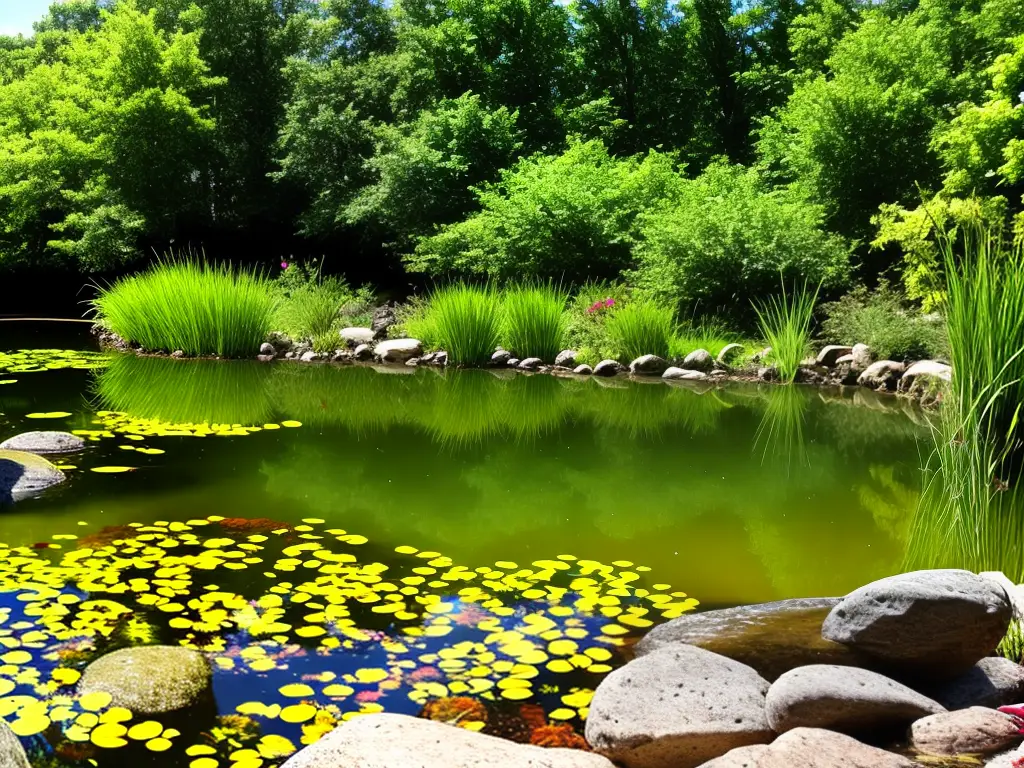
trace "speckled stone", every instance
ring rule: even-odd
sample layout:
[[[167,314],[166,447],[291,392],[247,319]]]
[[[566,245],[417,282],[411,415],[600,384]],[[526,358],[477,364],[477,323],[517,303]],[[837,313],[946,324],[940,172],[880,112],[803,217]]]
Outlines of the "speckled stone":
[[[20,451],[0,450],[0,504],[15,502],[34,495],[62,482],[66,479],[65,475],[46,459],[36,454]]]
[[[22,451],[35,454],[52,455],[77,452],[82,450],[87,446],[82,438],[66,432],[56,431],[33,431],[20,434],[10,438],[0,443],[0,450]]]
[[[211,694],[211,669],[205,658],[196,651],[180,647],[166,646],[144,646],[119,650],[103,656],[86,667],[79,685],[79,693],[108,692],[112,697],[112,704],[131,710],[135,714],[153,715],[188,709]]]

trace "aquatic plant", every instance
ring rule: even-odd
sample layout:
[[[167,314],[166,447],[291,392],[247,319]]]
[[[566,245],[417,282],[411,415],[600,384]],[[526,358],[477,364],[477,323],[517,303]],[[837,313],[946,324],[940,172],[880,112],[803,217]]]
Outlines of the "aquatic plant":
[[[810,347],[811,323],[819,289],[810,292],[805,284],[802,288],[795,288],[790,295],[783,280],[781,293],[764,301],[754,303],[761,333],[771,348],[772,359],[782,381],[792,383]]]
[[[437,343],[447,351],[450,361],[457,364],[478,364],[488,362],[500,340],[501,326],[500,296],[493,286],[477,286],[465,284],[454,284],[434,290],[429,300],[429,308],[426,321],[434,333]]]
[[[246,357],[255,355],[271,328],[276,302],[268,279],[259,273],[201,261],[197,256],[191,255],[184,259],[161,261],[143,273],[121,279],[111,285],[99,287],[99,295],[92,303],[98,322],[128,342],[140,345],[146,350],[170,352],[180,350],[190,356]]]
[[[553,362],[558,353],[564,349],[568,319],[566,312],[567,294],[552,283],[514,284],[504,290],[502,296],[503,318],[502,336],[505,347],[521,358],[536,357],[548,362]]]
[[[652,299],[639,297],[614,307],[605,322],[605,327],[610,343],[615,350],[619,360],[626,363],[642,355],[651,354],[664,358],[670,355],[670,345],[676,331],[676,324],[673,309]]]

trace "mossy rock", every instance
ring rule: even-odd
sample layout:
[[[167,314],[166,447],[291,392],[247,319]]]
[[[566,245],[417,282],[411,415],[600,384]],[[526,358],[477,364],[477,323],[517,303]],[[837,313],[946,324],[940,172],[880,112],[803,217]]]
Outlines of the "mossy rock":
[[[61,483],[66,479],[65,475],[45,458],[31,453],[20,451],[0,450],[0,504],[13,502],[32,496]]]
[[[128,709],[137,715],[156,715],[180,711],[211,702],[212,673],[208,662],[200,653],[186,648],[170,646],[143,646],[120,650],[104,655],[86,667],[79,685],[80,695],[104,691],[112,696],[112,705]]]

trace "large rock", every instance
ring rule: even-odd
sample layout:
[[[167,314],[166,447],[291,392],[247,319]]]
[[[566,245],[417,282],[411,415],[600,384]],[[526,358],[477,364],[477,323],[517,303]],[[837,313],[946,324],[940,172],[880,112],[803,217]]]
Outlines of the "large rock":
[[[940,704],[893,680],[869,670],[839,665],[811,665],[794,669],[784,674],[773,683],[766,696],[766,716],[772,729],[780,733],[800,727],[823,728],[848,733],[860,733],[906,725],[920,717],[946,711]]]
[[[342,724],[314,744],[301,750],[284,763],[283,768],[614,768],[609,761],[601,756],[579,750],[540,747],[521,744],[435,721],[394,714],[381,713],[361,716]]]
[[[834,606],[839,602],[839,598],[812,598],[789,600],[688,614],[655,627],[635,646],[635,653],[642,655],[670,645],[683,643],[700,647],[746,664],[770,681],[797,667],[815,664],[862,665],[866,658],[850,647],[824,639],[821,635],[822,622]]]
[[[82,438],[66,432],[54,431],[34,431],[17,435],[0,443],[0,450],[20,451],[37,454],[52,455],[77,452],[82,450],[87,446]]]
[[[607,359],[601,361],[594,367],[593,372],[594,376],[609,377],[614,376],[622,370],[623,366],[615,360]]]
[[[509,351],[502,349],[498,349],[492,354],[491,361],[492,365],[500,366],[504,366],[512,359],[512,355]]]
[[[391,363],[403,363],[412,358],[421,356],[423,350],[422,343],[415,339],[393,339],[381,342],[374,348],[373,356],[382,362]]]
[[[931,389],[941,390],[947,388],[952,379],[952,369],[949,365],[932,360],[924,360],[913,363],[903,374],[899,381],[898,386],[899,391],[907,393],[916,392],[925,392]]]
[[[576,367],[577,363],[577,352],[573,350],[562,350],[556,357],[554,363],[556,366],[570,368]]]
[[[706,373],[711,371],[714,366],[714,359],[708,351],[704,349],[697,349],[690,353],[685,357],[681,366],[683,369],[700,371]]]
[[[385,338],[389,329],[397,323],[397,317],[394,306],[386,304],[376,308],[372,314],[371,329],[374,333],[374,339],[380,339]]]
[[[764,704],[768,683],[748,666],[694,646],[678,645],[663,648],[638,658],[609,674],[596,690],[586,723],[586,740],[599,752],[627,768],[693,768],[736,747],[768,742],[773,737],[765,717]]]
[[[0,719],[0,768],[31,768],[25,752],[18,738],[3,719]]]
[[[44,457],[35,454],[21,451],[0,450],[0,504],[15,502],[30,497],[64,481],[67,477]]]
[[[867,344],[859,343],[852,346],[852,370],[859,373],[865,371],[871,365],[874,360],[874,356],[871,349]]]
[[[370,344],[375,340],[376,335],[373,329],[361,327],[348,327],[340,330],[339,335],[342,341],[351,347],[355,347],[361,344]]]
[[[208,701],[211,695],[211,669],[204,656],[194,650],[173,646],[142,646],[118,650],[100,657],[85,668],[79,684],[79,693],[83,695],[96,692],[106,692],[112,696],[112,705],[128,709],[137,715],[154,715],[180,711]]]
[[[742,354],[744,347],[742,344],[736,343],[731,343],[724,346],[719,353],[716,359],[719,364],[726,365],[730,364],[734,358]]]
[[[594,372],[590,365],[582,364],[577,366],[573,369],[573,373],[580,375],[587,376],[592,375]]]
[[[849,346],[833,345],[827,345],[820,351],[815,359],[815,364],[821,366],[830,367],[834,367],[840,358],[846,355],[852,355],[853,348]]]
[[[708,379],[708,375],[701,371],[691,370],[675,367],[668,367],[662,375],[662,378],[668,380],[678,380],[701,381]]]
[[[1021,743],[1021,736],[1018,721],[1013,717],[993,709],[981,707],[972,707],[967,709],[928,716],[914,722],[910,729],[910,743],[919,752],[931,755],[994,754]]]
[[[353,357],[357,360],[364,361],[372,359],[373,353],[371,347],[367,344],[359,344],[353,351]]]
[[[782,735],[769,746],[744,747],[732,751],[722,757],[705,764],[700,768],[915,768],[916,764],[907,758],[862,743],[846,735],[822,729],[806,728],[797,728]]]
[[[859,375],[857,381],[858,385],[868,387],[872,389],[894,389],[906,366],[901,362],[883,360],[871,364]]]
[[[850,645],[893,667],[901,676],[952,677],[967,671],[978,661],[992,652],[1005,634],[1012,615],[1012,607],[1006,592],[998,583],[963,570],[930,570],[909,573],[882,579],[855,590],[843,599],[830,613],[823,624],[822,635],[826,639]]]
[[[632,374],[641,375],[655,375],[660,376],[668,367],[667,361],[657,355],[647,354],[633,360],[629,365],[629,369]]]
[[[528,357],[520,361],[517,367],[523,370],[535,370],[541,366],[543,362],[541,358],[535,357]]]
[[[1024,701],[1024,667],[1004,657],[985,657],[963,674],[950,680],[925,683],[916,686],[920,691],[950,710],[955,710],[975,706],[995,708]]]
[[[1018,749],[1006,752],[992,758],[984,763],[985,768],[1021,768],[1024,764],[1024,748],[1018,748]]]

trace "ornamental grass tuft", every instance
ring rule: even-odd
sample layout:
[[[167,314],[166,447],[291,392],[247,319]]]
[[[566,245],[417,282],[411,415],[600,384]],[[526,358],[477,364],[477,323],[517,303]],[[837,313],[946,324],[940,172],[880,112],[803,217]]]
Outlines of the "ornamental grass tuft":
[[[271,328],[276,303],[269,280],[258,272],[234,269],[227,265],[202,262],[191,255],[186,259],[160,262],[145,272],[119,280],[109,286],[100,288],[99,297],[92,302],[98,321],[129,343],[140,344],[145,350],[171,352],[179,350],[190,356],[246,357],[255,355]]]
[[[454,284],[437,289],[430,297],[425,323],[430,329],[437,343],[446,350],[451,361],[458,365],[481,364],[489,361],[500,339],[502,321],[500,296],[493,286],[481,286]]]
[[[503,292],[503,344],[519,358],[536,357],[551,363],[564,347],[568,326],[568,318],[566,312],[567,294],[552,284],[516,284]]]
[[[805,284],[802,288],[796,288],[788,295],[783,279],[781,294],[754,305],[759,321],[760,331],[772,350],[772,356],[781,380],[786,383],[792,383],[795,379],[802,361],[810,348],[811,326],[818,289],[811,293]]]
[[[622,304],[616,304],[607,318],[605,328],[610,341],[621,361],[627,363],[636,358],[646,354],[652,354],[664,358],[669,357],[671,344],[676,332],[677,326],[673,309],[652,299],[639,297]]]

